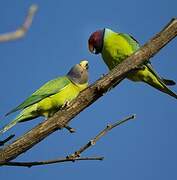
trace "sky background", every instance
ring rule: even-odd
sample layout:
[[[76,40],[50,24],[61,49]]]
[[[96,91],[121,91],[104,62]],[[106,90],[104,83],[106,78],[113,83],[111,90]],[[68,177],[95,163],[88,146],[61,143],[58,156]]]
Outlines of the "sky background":
[[[113,130],[93,147],[83,154],[83,156],[92,156],[96,155],[105,157],[104,161],[87,161],[83,162],[56,164],[29,168],[9,167],[0,167],[0,179],[24,179],[29,180],[46,179],[103,179],[140,180],[159,179],[163,180],[170,179],[177,179],[177,143],[176,139],[177,135],[177,104],[176,100],[142,83],[134,83],[128,80],[124,80],[121,84],[89,107],[77,116],[70,125],[76,129],[78,133],[70,134],[65,130],[55,132],[43,141],[27,152],[15,159],[19,161],[32,161],[53,159],[59,157],[63,157],[71,153],[76,150],[94,136],[108,124],[131,114],[137,114],[136,120],[127,123]],[[126,0],[122,1],[118,0],[100,1],[91,0],[87,1],[79,0],[74,1],[62,0],[45,1],[37,0],[1,0],[0,9],[0,33],[8,32],[14,30],[21,25],[30,5],[33,3],[39,4],[39,10],[27,35],[24,39],[0,44],[0,80],[1,84],[0,93],[0,118],[3,118],[4,114],[20,103],[34,91],[47,81],[58,76],[63,75],[75,64],[86,58],[90,64],[90,83],[92,83],[104,73],[109,72],[101,57],[89,53],[87,47],[87,41],[90,34],[95,30],[106,27],[116,31],[130,33],[142,44],[148,41],[152,36],[158,32],[168,23],[171,18],[176,16],[177,1],[157,0],[151,0],[147,1],[137,0],[131,1]],[[171,78],[177,82],[177,38],[171,42],[154,57],[152,62],[158,73],[165,77]],[[42,121],[42,117],[36,120],[18,125],[9,131],[3,138],[14,132],[18,137]],[[7,118],[1,120],[0,128],[15,117],[15,113]],[[177,93],[177,86],[171,88]]]

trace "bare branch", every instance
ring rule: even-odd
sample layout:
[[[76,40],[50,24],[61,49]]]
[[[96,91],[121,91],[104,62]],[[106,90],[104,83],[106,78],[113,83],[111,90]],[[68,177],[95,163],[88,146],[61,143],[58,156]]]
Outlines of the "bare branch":
[[[31,130],[15,141],[11,144],[7,146],[0,150],[0,163],[6,162],[16,158],[18,156],[26,151],[31,148],[49,135],[57,130],[62,128],[68,124],[75,116],[102,96],[116,83],[126,77],[127,74],[141,64],[145,62],[145,61],[153,56],[170,41],[177,36],[177,19],[173,19],[164,29],[143,46],[136,52],[125,60],[106,75],[98,80],[82,92],[80,94],[77,98],[70,103],[70,107],[66,108],[62,111],[58,111],[54,116],[44,121]]]
[[[22,26],[16,30],[17,31],[5,33],[0,35],[0,42],[5,42],[18,39],[24,37],[31,25],[33,20],[34,16],[35,15],[38,8],[37,5],[32,5],[29,9],[28,13],[24,22]]]
[[[103,157],[84,157],[80,158],[63,158],[52,160],[45,161],[31,162],[6,162],[2,165],[5,166],[14,166],[27,167],[29,168],[33,166],[45,165],[58,163],[67,162],[83,161],[88,160],[102,160],[105,158]]]
[[[99,139],[105,135],[114,128],[130,120],[135,119],[135,115],[133,115],[128,117],[127,117],[124,119],[120,121],[118,121],[111,125],[112,124],[107,125],[105,129],[104,129],[97,135],[91,140],[86,144],[83,146],[77,151],[75,151],[75,153],[67,157],[71,158],[75,158],[80,157],[81,152],[82,153],[90,147],[96,144],[96,143]]]
[[[81,153],[82,153],[88,149],[90,147],[96,144],[97,141],[108,132],[114,128],[130,120],[135,118],[135,115],[133,115],[126,118],[111,125],[106,125],[108,126],[104,129],[96,136],[85,145],[80,148],[79,150],[75,151],[75,153],[70,155],[65,158],[61,158],[57,159],[44,161],[26,162],[6,162],[2,164],[0,164],[2,166],[12,166],[29,167],[41,165],[44,165],[58,163],[66,162],[70,161],[74,162],[80,160],[102,160],[105,158],[103,157],[84,157],[80,158]]]

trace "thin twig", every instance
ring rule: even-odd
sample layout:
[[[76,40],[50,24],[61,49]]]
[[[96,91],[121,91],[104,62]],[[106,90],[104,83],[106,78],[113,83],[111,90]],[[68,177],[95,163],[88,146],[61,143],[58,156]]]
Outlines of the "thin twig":
[[[33,4],[33,5],[30,6],[28,13],[22,26],[20,27],[16,30],[12,32],[5,33],[0,35],[0,42],[5,42],[18,39],[24,37],[26,33],[30,27],[32,23],[34,16],[35,15],[38,8],[38,6]]]
[[[70,155],[70,156],[67,157],[72,158],[80,157],[81,153],[82,153],[87,149],[92,146],[95,145],[98,140],[105,135],[111,130],[116,127],[130,120],[135,119],[135,115],[130,115],[132,116],[129,116],[122,120],[117,121],[113,124],[111,124],[107,125],[105,129],[104,129],[97,135],[91,140],[86,144],[83,146],[77,151],[75,151],[75,153]]]
[[[63,158],[51,160],[46,161],[30,162],[6,162],[1,166],[16,166],[25,167],[29,167],[29,168],[33,166],[45,165],[57,163],[68,162],[82,161],[89,160],[102,160],[105,158],[103,157],[84,157],[80,158]]]
[[[15,134],[13,134],[11,135],[5,139],[1,141],[0,142],[0,146],[4,146],[4,144],[11,140],[11,139],[15,137]]]
[[[41,165],[45,165],[50,164],[59,163],[71,161],[73,162],[81,160],[102,160],[105,158],[103,157],[84,157],[80,158],[81,153],[82,153],[88,149],[90,147],[96,144],[97,141],[107,133],[114,128],[130,120],[135,118],[135,115],[131,115],[131,116],[125,118],[125,119],[118,121],[117,121],[113,124],[107,125],[105,129],[104,129],[97,135],[85,145],[80,148],[79,150],[75,151],[75,153],[70,155],[65,158],[61,158],[57,159],[44,161],[26,162],[7,162],[0,164],[2,166],[14,166],[29,167]]]

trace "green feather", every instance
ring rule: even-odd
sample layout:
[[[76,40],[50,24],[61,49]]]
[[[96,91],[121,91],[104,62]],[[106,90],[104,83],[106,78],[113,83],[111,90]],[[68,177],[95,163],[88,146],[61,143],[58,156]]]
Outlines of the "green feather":
[[[129,44],[132,48],[134,50],[132,51],[137,51],[140,47],[139,43],[136,39],[129,35],[124,33],[119,33],[119,35],[123,37]]]
[[[0,134],[4,133],[5,132],[20,122],[25,122],[29,120],[31,120],[40,116],[43,116],[47,118],[52,116],[67,102],[72,100],[77,97],[80,92],[88,86],[88,62],[84,60],[77,64],[70,69],[66,76],[59,77],[46,83],[36,91],[22,103],[18,106],[10,111],[7,115],[16,111],[21,110],[20,114],[16,116],[16,118],[6,125],[0,130]]]
[[[137,51],[140,47],[139,43],[131,36],[127,34],[123,33],[117,33],[109,29],[105,29],[104,38],[104,42],[102,52],[101,51],[102,55],[104,61],[110,70],[123,61],[132,54]],[[147,59],[147,62],[137,68],[132,72],[127,75],[127,78],[133,81],[140,81],[144,82],[161,91],[172,96],[173,97],[177,99],[177,95],[170,90],[166,85],[174,85],[175,83],[174,81],[166,79],[161,78],[153,69],[151,65]]]
[[[12,113],[25,108],[38,102],[45,98],[57,93],[63,89],[65,87],[71,82],[66,76],[62,76],[64,77],[59,77],[48,82],[41,87],[36,91],[29,97],[23,102],[15,108],[10,111],[6,114],[6,116]]]

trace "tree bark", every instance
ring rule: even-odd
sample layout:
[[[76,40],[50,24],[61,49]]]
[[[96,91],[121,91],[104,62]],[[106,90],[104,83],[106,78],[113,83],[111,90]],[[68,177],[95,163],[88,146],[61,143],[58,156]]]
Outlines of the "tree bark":
[[[65,108],[61,111],[59,111],[52,117],[44,121],[15,141],[11,144],[7,146],[0,150],[0,164],[3,164],[3,162],[9,161],[16,158],[16,157],[25,152],[31,148],[49,135],[57,130],[62,128],[66,125],[78,114],[83,110],[94,102],[104,94],[112,87],[124,78],[125,78],[128,73],[146,61],[153,56],[170,41],[177,36],[177,19],[172,19],[168,25],[166,25],[164,29],[143,46],[136,52],[125,60],[106,75],[98,80],[81,93],[74,101],[72,101],[70,106]]]

